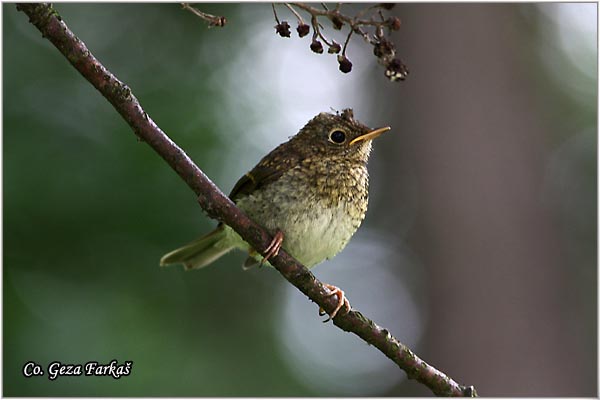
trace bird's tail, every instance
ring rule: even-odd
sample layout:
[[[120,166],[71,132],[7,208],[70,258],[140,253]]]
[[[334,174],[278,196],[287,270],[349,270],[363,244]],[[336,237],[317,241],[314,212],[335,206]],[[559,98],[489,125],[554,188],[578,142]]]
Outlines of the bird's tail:
[[[165,254],[160,261],[160,266],[165,266],[179,263],[183,264],[186,270],[201,268],[208,265],[235,247],[229,239],[225,225],[220,225],[216,229],[204,236],[182,247]]]

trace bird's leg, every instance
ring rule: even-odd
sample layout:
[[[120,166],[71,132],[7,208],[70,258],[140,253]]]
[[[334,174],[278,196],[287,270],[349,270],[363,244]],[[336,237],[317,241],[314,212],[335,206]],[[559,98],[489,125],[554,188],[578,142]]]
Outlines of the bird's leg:
[[[338,303],[334,311],[330,314],[329,318],[322,322],[327,322],[335,317],[340,309],[341,309],[343,306],[348,313],[351,309],[349,302],[346,298],[344,292],[339,288],[335,286],[330,284],[324,283],[324,285],[330,292],[329,296],[334,296],[334,295],[338,297]],[[326,313],[321,307],[319,310],[319,315],[325,315]]]
[[[280,249],[284,239],[284,234],[279,229],[274,236],[270,244],[265,250],[265,255],[261,261],[259,266],[262,266],[268,259],[277,255]]]

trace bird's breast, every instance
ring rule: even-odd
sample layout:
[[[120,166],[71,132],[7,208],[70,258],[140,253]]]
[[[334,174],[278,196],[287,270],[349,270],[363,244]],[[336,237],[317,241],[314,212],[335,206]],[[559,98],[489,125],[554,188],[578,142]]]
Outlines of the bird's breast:
[[[362,222],[362,218],[355,218],[350,214],[343,203],[334,208],[329,207],[320,203],[316,203],[311,207],[307,207],[302,214],[298,213],[291,218],[283,219],[282,229],[286,235],[283,246],[292,255],[308,267],[312,267],[326,259],[332,258],[345,247]]]
[[[344,248],[365,217],[368,203],[368,175],[364,166],[334,170],[328,168],[327,173],[315,173],[297,168],[289,171],[276,181],[238,200],[238,205],[254,220],[263,226],[273,234],[280,229],[284,234],[283,248],[307,267],[311,267],[326,259],[331,258]]]

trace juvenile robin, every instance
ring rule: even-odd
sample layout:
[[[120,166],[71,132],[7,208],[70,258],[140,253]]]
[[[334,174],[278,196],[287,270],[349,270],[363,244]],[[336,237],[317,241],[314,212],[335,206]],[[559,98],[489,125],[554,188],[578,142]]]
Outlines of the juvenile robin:
[[[367,164],[372,146],[372,140],[391,128],[371,129],[354,119],[352,109],[346,109],[339,113],[320,113],[312,119],[293,137],[270,152],[249,172],[240,178],[229,196],[251,219],[265,228],[274,238],[263,257],[255,251],[230,227],[222,223],[213,231],[190,243],[163,256],[160,261],[161,266],[180,263],[187,269],[201,268],[210,264],[235,247],[249,252],[243,268],[265,263],[282,248],[301,263],[310,268],[333,257],[345,247],[364,219],[368,204],[368,177]],[[332,296],[337,295],[339,303],[329,319],[333,319],[342,306],[349,310],[350,306],[341,289],[327,284]]]

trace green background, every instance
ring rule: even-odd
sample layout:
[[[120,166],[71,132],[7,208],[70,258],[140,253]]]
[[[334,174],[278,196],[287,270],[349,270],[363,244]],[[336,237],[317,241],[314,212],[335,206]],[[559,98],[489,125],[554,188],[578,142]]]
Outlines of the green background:
[[[411,74],[406,82],[388,83],[367,45],[355,36],[348,51],[355,70],[341,75],[333,56],[310,53],[308,39],[276,37],[270,4],[237,5],[200,4],[203,11],[228,17],[226,28],[212,28],[175,4],[56,4],[64,20],[106,67],[128,84],[151,116],[225,192],[269,150],[289,137],[317,112],[352,106],[358,118],[371,126],[392,125],[393,131],[376,141],[371,164],[371,201],[367,220],[343,254],[314,270],[318,278],[346,289],[352,305],[389,329],[425,359],[461,383],[472,385],[487,396],[596,396],[596,282],[597,33],[595,4],[399,5],[390,12],[402,18],[402,28],[392,36]],[[159,256],[215,226],[202,212],[188,187],[145,144],[138,142],[124,121],[12,4],[3,4],[3,396],[418,396],[431,394],[371,347],[317,318],[317,308],[273,270],[241,271],[243,255],[233,252],[208,269],[186,273],[179,268],[159,269]],[[117,380],[107,377],[24,378],[21,371],[26,362],[107,363],[133,360],[132,375]],[[296,27],[292,16],[281,6],[280,17]],[[348,7],[350,15],[362,6]]]

